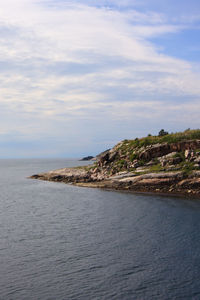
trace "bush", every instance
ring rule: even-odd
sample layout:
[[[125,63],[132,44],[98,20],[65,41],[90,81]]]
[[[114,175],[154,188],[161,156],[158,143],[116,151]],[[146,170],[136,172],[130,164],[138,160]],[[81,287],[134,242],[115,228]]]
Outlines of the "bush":
[[[164,136],[170,134],[168,132],[163,129],[162,128],[159,132],[158,136]]]

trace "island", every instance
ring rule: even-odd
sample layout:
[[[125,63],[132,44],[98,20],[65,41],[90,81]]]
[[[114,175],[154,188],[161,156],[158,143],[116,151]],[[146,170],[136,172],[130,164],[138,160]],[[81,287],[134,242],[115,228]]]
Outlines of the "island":
[[[79,160],[82,161],[89,161],[95,159],[93,156],[89,155],[89,156],[84,157],[81,159]]]
[[[200,129],[192,130],[188,129],[183,132],[172,133],[170,134],[162,129],[156,137],[150,134],[146,137],[140,138],[136,138],[132,140],[124,140],[120,142],[111,149],[105,151],[96,157],[96,161],[91,165],[69,168],[64,168],[47,172],[33,175],[29,178],[68,183],[85,187],[91,187],[118,190],[122,190],[134,192],[144,192],[166,194],[200,196]]]

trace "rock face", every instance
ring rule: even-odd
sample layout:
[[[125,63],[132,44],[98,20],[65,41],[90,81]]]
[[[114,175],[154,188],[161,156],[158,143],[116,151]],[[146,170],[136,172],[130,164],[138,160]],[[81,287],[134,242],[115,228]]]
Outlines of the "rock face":
[[[125,190],[144,192],[151,192],[195,195],[200,197],[200,150],[200,140],[188,140],[175,143],[160,143],[139,147],[128,147],[132,143],[122,142],[118,143],[114,148],[105,151],[99,155],[96,162],[92,165],[86,167],[68,168],[61,169],[31,176],[31,178],[44,180],[57,181],[67,183],[71,183],[82,186],[96,187]],[[90,158],[88,157],[83,160]]]
[[[172,152],[179,152],[187,150],[189,151],[194,150],[200,148],[200,140],[197,140],[193,141],[186,141],[170,144],[164,143],[166,144],[159,144],[153,145],[141,152],[139,156],[139,159],[152,160],[150,159],[155,158],[163,156],[168,154]]]

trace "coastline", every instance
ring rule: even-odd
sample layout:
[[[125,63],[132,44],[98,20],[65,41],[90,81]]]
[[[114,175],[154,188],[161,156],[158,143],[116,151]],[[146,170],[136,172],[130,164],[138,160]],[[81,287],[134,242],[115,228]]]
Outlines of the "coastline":
[[[189,198],[193,197],[200,199],[200,177],[200,172],[191,174],[189,178],[184,178],[184,174],[181,172],[160,173],[155,173],[139,175],[135,176],[133,173],[131,178],[129,173],[119,174],[117,179],[116,176],[112,176],[106,179],[93,181],[88,172],[88,171],[80,167],[80,169],[76,167],[77,168],[67,168],[61,169],[39,174],[36,174],[29,177],[31,179],[36,179],[40,180],[58,182],[67,184],[71,184],[76,186],[90,188],[97,188],[114,191],[121,191],[135,193],[139,193],[160,195],[179,196],[183,196]]]
[[[145,138],[130,140],[124,140],[115,145],[113,148],[105,151],[96,156],[96,160],[92,165],[68,168],[64,168],[34,175],[29,178],[68,183],[83,187],[101,188],[112,190],[119,190],[133,192],[161,194],[176,195],[181,195],[200,198],[200,130],[187,130],[179,133],[166,134],[163,136],[149,136]]]

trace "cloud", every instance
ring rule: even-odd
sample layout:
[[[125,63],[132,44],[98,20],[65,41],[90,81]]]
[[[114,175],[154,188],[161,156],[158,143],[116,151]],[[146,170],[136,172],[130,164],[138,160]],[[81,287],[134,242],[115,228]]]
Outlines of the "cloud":
[[[183,126],[183,121],[178,115],[186,115],[185,120],[191,119],[191,123],[197,126],[197,111],[200,89],[200,75],[196,67],[189,62],[168,56],[163,54],[161,49],[151,42],[151,38],[169,34],[177,34],[190,24],[169,23],[167,17],[160,13],[151,11],[143,12],[137,10],[137,1],[130,6],[130,2],[114,1],[110,2],[104,1],[101,6],[95,5],[88,1],[87,5],[80,2],[56,1],[8,0],[0,4],[0,88],[1,130],[11,138],[14,128],[23,136],[23,140],[46,140],[53,135],[56,140],[62,141],[63,137],[72,141],[71,149],[76,140],[81,138],[84,131],[91,135],[88,144],[96,150],[92,142],[97,133],[102,140],[98,142],[103,145],[103,134],[98,132],[103,130],[105,140],[117,141],[126,134],[134,136],[132,128],[140,127],[142,123],[147,121],[150,127],[161,126],[163,119],[169,113],[177,122],[177,128]],[[118,123],[122,119],[124,124],[120,129]],[[135,129],[136,135],[140,131]]]

